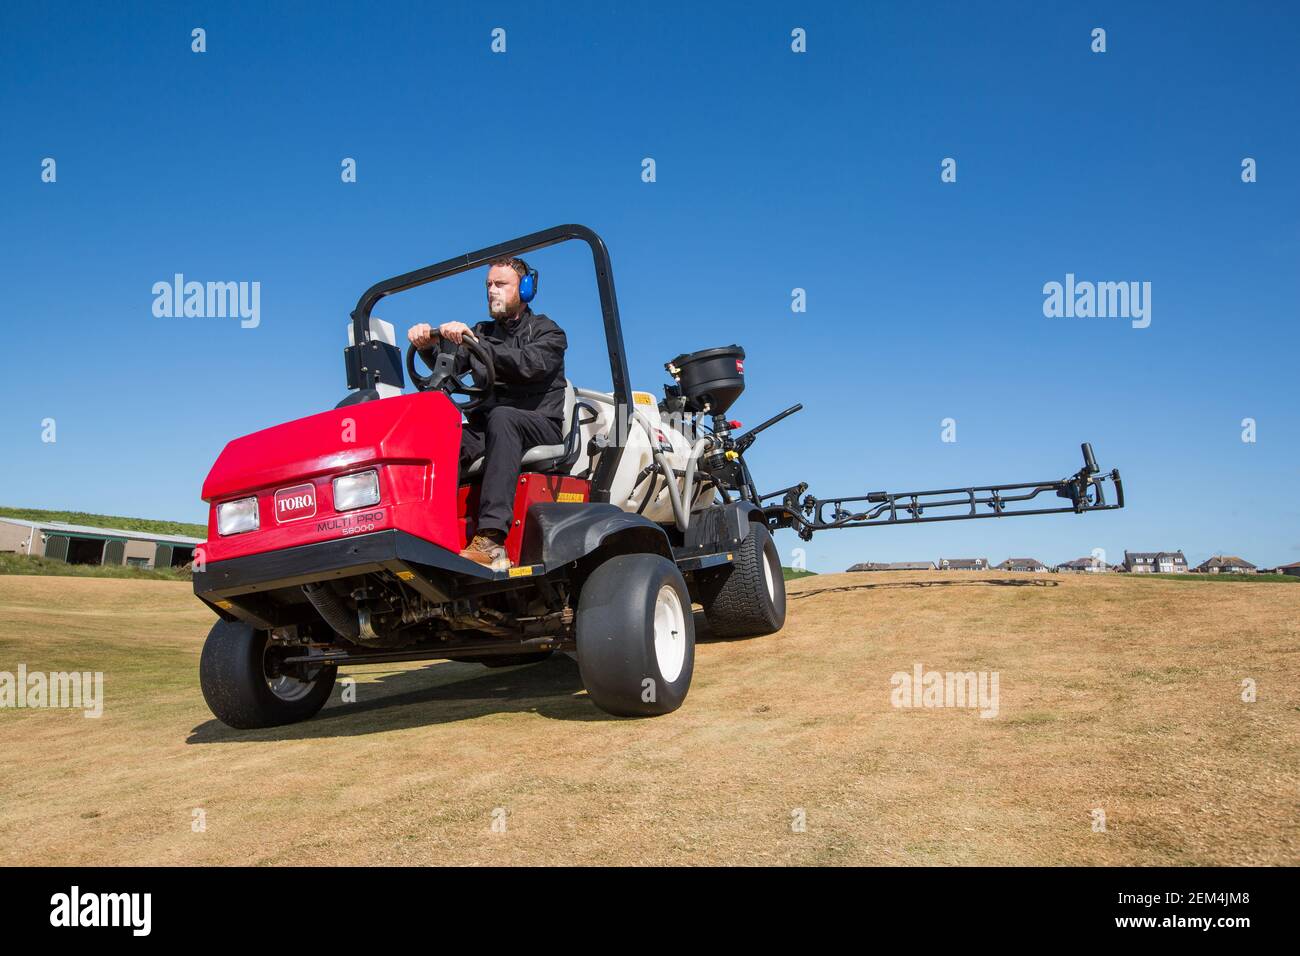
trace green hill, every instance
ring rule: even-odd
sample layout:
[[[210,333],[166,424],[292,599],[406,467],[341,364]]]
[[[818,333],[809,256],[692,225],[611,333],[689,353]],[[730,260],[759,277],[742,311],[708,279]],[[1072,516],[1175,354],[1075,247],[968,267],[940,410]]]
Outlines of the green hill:
[[[59,521],[68,523],[160,534],[171,534],[202,538],[207,538],[207,529],[205,525],[195,523],[105,515],[75,511],[61,511],[0,507],[0,517],[14,518],[33,521]]]
[[[62,561],[20,554],[0,553],[0,575],[28,575],[139,579],[178,581],[187,581],[192,579],[190,572],[184,568],[146,569],[126,565],[70,564]]]

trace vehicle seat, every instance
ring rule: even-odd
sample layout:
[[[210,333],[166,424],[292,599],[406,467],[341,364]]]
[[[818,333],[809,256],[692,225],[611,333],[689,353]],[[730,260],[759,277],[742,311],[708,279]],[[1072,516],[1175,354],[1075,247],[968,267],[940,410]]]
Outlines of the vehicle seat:
[[[525,449],[521,461],[524,471],[543,473],[568,474],[579,455],[579,432],[578,409],[591,407],[578,401],[572,383],[566,379],[565,384],[563,443],[537,446]],[[478,456],[463,473],[462,479],[476,481],[481,477],[485,456]]]

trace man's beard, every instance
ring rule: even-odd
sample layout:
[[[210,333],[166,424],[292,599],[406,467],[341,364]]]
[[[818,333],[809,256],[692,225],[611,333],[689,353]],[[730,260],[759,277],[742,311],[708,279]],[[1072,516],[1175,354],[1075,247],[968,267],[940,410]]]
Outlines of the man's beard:
[[[514,314],[519,303],[518,302],[508,303],[501,299],[488,298],[488,313],[490,317],[494,319],[507,318]]]

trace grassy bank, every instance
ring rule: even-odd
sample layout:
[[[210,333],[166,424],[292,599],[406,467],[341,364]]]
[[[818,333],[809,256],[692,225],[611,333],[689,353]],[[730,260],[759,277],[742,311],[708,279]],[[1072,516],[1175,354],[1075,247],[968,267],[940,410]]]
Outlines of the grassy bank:
[[[0,575],[24,575],[116,578],[144,580],[188,581],[192,578],[188,572],[178,568],[160,569],[144,569],[123,565],[99,565],[71,564],[38,556],[31,556],[0,552]]]
[[[202,524],[185,522],[125,517],[75,511],[62,511],[7,507],[0,507],[0,518],[13,518],[32,521],[56,521],[91,526],[158,534],[172,534],[201,538],[206,538],[207,528]]]
[[[1300,792],[1300,626],[1287,588],[1190,586],[1136,575],[1012,575],[897,572],[823,574],[790,583],[786,627],[768,638],[713,641],[701,618],[693,687],[683,708],[666,717],[635,721],[602,715],[585,696],[578,664],[561,654],[534,665],[493,670],[470,663],[416,662],[346,667],[323,712],[307,723],[235,732],[211,717],[196,679],[200,652],[215,616],[181,583],[0,576],[0,671],[97,671],[105,674],[102,720],[58,708],[0,708],[0,754],[6,774],[0,806],[0,865],[438,865],[919,865],[1294,866],[1300,859],[1295,795]],[[892,677],[918,667],[937,673],[974,671],[1000,675],[994,716],[958,706],[898,706]],[[1258,683],[1258,699],[1242,700],[1244,678]],[[205,810],[206,830],[191,829],[197,808]],[[1105,811],[1105,832],[1093,831],[1097,810]],[[507,832],[491,829],[504,812]]]

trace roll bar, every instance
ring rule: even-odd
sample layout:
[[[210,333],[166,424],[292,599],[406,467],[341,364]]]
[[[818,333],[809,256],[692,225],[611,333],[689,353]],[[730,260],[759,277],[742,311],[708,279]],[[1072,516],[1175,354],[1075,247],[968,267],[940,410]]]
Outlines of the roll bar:
[[[592,253],[610,364],[613,395],[618,407],[631,408],[629,374],[609,253],[603,240],[590,228],[575,223],[556,226],[459,256],[376,283],[363,293],[351,315],[355,345],[346,350],[349,388],[373,388],[378,383],[385,362],[380,343],[372,341],[369,330],[371,311],[382,298],[480,267],[498,258],[517,256],[574,239],[586,242]],[[591,500],[608,501],[610,486],[623,448],[616,445],[606,449],[593,480]]]

